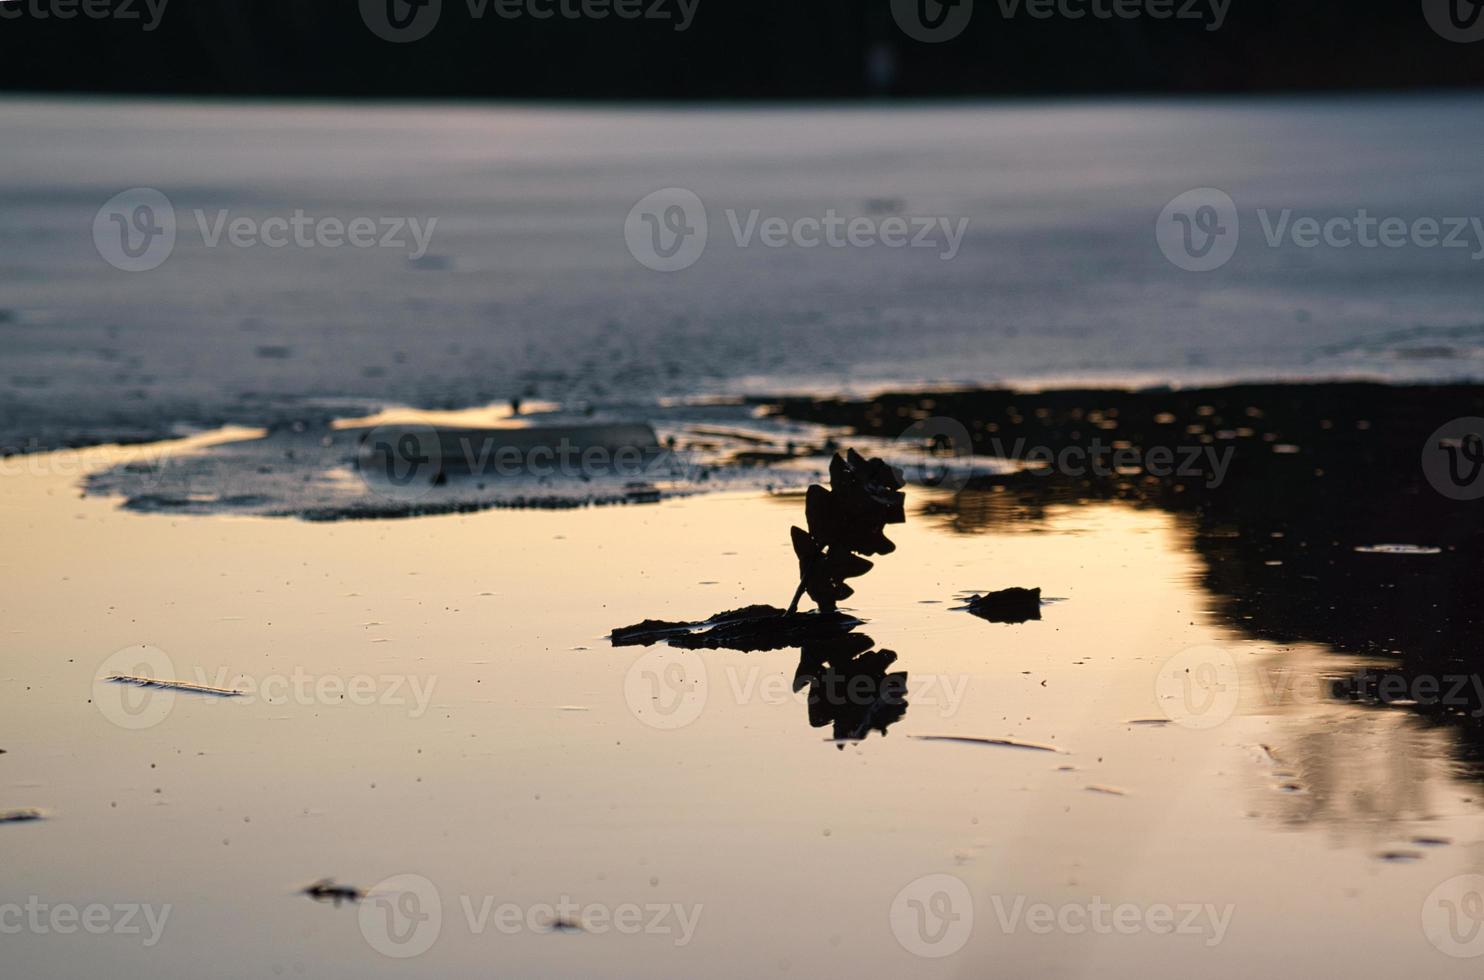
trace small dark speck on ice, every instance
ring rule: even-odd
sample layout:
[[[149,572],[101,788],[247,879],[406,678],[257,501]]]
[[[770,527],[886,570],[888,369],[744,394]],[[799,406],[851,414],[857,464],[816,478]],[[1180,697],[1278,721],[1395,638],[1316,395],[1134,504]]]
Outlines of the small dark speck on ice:
[[[1378,859],[1389,862],[1399,863],[1420,860],[1423,856],[1420,852],[1407,850],[1392,850],[1382,852],[1376,855]]]

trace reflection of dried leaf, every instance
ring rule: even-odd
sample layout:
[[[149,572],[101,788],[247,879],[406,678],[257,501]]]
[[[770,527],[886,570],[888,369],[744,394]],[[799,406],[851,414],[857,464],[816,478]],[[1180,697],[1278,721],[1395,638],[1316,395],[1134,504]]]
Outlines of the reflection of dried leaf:
[[[905,714],[908,676],[905,672],[887,673],[887,669],[897,660],[897,654],[889,650],[873,650],[874,640],[854,633],[840,637],[808,643],[803,646],[793,685],[794,692],[807,691],[809,720],[812,727],[832,726],[834,740],[840,742],[861,740],[874,730],[886,734],[887,728]]]

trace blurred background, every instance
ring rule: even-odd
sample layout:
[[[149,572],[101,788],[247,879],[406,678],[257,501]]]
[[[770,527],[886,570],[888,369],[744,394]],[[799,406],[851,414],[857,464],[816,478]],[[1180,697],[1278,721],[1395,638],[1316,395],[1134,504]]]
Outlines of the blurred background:
[[[88,6],[8,0],[0,34],[0,89],[32,91],[412,98],[425,96],[585,99],[798,99],[1042,94],[1191,93],[1390,89],[1477,85],[1484,77],[1479,50],[1442,38],[1428,20],[1471,26],[1472,0],[1391,3],[1360,5],[1339,0],[1157,0],[1147,5],[1104,0],[966,0],[941,8],[935,0],[905,0],[895,12],[887,0],[622,0],[618,2],[471,0],[344,0],[334,4],[273,0],[101,0]],[[917,43],[899,27],[898,16],[942,22],[929,44]]]

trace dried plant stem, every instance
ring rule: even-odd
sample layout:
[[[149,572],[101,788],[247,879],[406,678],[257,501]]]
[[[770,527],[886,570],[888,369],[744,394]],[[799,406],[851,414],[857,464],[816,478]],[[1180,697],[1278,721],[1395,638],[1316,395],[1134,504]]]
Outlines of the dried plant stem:
[[[800,582],[785,615],[792,615],[796,613],[800,602],[806,590],[809,578],[813,573],[816,564],[825,559],[828,552],[828,546],[819,553],[819,554],[810,564],[808,570],[801,575]],[[833,611],[827,610],[821,608],[821,611]]]

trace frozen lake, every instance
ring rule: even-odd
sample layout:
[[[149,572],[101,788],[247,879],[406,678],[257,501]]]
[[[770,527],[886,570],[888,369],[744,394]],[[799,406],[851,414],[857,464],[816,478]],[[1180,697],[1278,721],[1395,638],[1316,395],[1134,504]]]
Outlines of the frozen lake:
[[[722,392],[868,388],[891,383],[1178,383],[1296,376],[1477,379],[1484,375],[1480,214],[1484,108],[1470,96],[701,109],[306,105],[14,99],[0,101],[0,322],[0,446],[54,445],[66,439],[162,435],[172,424],[259,423],[300,415],[309,399],[461,407],[521,395],[640,414],[659,397]],[[1235,252],[1214,271],[1190,272],[1162,253],[1155,224],[1172,198],[1208,186],[1231,196],[1236,216],[1191,210],[1189,232],[1236,242]],[[704,250],[678,253],[681,271],[652,271],[628,245],[696,226],[667,198],[646,224],[635,203],[663,187],[693,191],[709,225]],[[175,225],[174,244],[141,238],[136,201],[104,204],[132,187],[159,191]],[[374,231],[369,248],[347,242],[354,220]],[[1181,218],[1169,216],[1165,243],[1181,244]],[[135,261],[119,250],[126,232],[146,255]]]

